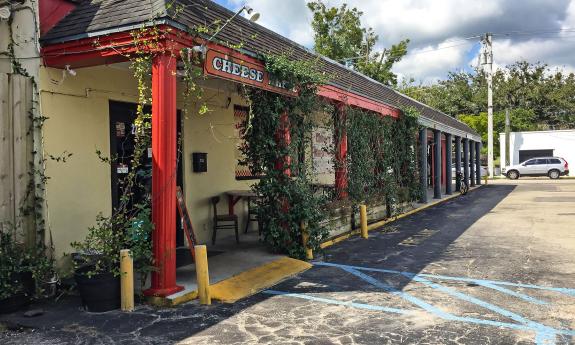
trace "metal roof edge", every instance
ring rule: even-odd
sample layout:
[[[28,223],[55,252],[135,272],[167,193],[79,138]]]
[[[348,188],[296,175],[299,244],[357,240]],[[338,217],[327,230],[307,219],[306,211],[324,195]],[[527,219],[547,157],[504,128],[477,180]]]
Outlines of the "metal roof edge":
[[[483,142],[480,136],[460,130],[428,118],[426,117],[420,116],[418,119],[419,124],[433,129],[437,129],[443,132],[458,136],[464,138],[470,139],[479,142]]]

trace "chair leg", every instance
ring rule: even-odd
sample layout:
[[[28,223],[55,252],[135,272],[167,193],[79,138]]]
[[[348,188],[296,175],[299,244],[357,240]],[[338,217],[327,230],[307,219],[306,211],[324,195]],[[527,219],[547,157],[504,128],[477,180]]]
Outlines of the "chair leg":
[[[236,220],[234,221],[235,229],[236,241],[239,245],[239,229],[238,220]]]
[[[250,213],[248,210],[248,217],[247,219],[249,220],[246,220],[246,229],[244,230],[244,234],[247,234],[248,233],[248,229],[250,226]]]
[[[216,239],[217,226],[217,222],[215,223],[214,224],[213,228],[212,241],[212,245],[215,245]]]

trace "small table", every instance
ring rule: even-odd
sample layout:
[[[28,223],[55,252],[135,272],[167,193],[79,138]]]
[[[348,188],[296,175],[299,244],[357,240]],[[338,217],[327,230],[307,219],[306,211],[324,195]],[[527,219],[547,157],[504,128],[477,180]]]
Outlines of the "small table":
[[[245,198],[249,199],[250,198],[257,197],[257,194],[250,190],[231,190],[226,192],[227,196],[228,194],[228,199],[229,215],[233,215],[234,213],[234,207],[235,205],[240,199]]]

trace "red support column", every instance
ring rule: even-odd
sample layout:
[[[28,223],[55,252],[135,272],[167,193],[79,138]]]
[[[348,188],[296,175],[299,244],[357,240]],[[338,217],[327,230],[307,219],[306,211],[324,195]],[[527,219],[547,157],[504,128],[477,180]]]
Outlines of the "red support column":
[[[153,234],[153,249],[155,264],[158,270],[152,273],[151,288],[145,292],[146,295],[161,296],[166,296],[182,290],[184,288],[176,285],[176,187],[177,151],[176,82],[176,58],[165,54],[154,57],[152,68],[152,150],[153,154],[152,165],[152,221],[155,227]]]
[[[280,116],[280,127],[277,131],[275,135],[275,139],[278,144],[283,147],[287,147],[291,144],[290,124],[288,112],[284,111]],[[291,158],[288,154],[287,156],[282,157],[276,162],[275,169],[283,171],[286,176],[291,176]]]
[[[349,196],[347,190],[348,184],[348,175],[346,162],[348,145],[347,147],[347,133],[345,125],[346,121],[345,105],[341,103],[337,105],[336,126],[334,133],[336,134],[335,151],[335,186],[336,194],[338,199],[345,199]]]

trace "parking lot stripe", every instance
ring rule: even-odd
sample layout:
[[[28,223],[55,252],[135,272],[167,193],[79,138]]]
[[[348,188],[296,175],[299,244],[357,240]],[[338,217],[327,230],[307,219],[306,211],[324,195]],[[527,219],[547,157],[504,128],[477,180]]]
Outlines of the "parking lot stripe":
[[[407,314],[415,312],[412,310],[399,309],[373,305],[369,304],[353,302],[339,301],[338,300],[312,296],[304,294],[287,292],[274,290],[266,290],[262,293],[272,295],[279,295],[314,301],[321,302],[329,304],[347,306],[362,309],[387,312],[401,314]]]

